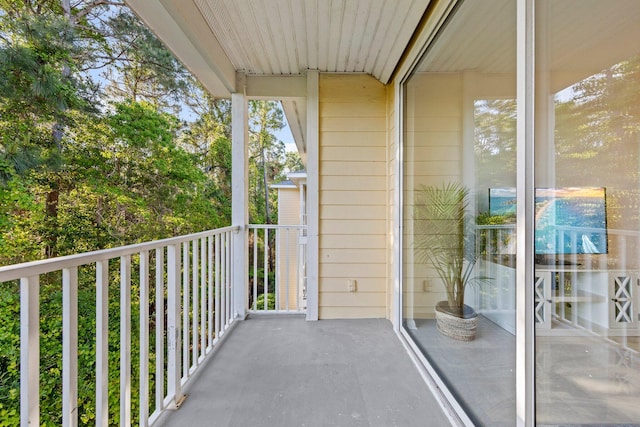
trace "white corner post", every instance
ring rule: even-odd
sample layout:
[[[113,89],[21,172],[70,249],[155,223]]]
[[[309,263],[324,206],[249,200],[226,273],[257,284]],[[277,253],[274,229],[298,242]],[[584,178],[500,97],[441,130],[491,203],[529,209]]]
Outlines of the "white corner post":
[[[306,320],[314,321],[319,319],[319,259],[318,255],[319,247],[319,106],[319,72],[311,69],[307,74],[307,218],[308,222],[307,253],[307,309]]]
[[[533,311],[534,303],[534,213],[535,209],[534,196],[534,155],[535,151],[534,132],[535,89],[534,85],[535,69],[535,33],[534,28],[535,0],[518,0],[517,5],[517,240],[516,274],[518,286],[516,296],[516,410],[518,427],[531,427],[535,425],[535,324]]]
[[[394,97],[395,109],[393,142],[394,158],[393,173],[394,187],[393,198],[392,241],[393,291],[392,293],[390,317],[394,331],[399,332],[402,324],[402,294],[401,290],[402,270],[402,265],[403,261],[401,247],[402,238],[401,234],[402,230],[401,224],[403,200],[402,193],[403,180],[402,176],[403,168],[402,162],[403,158],[402,149],[404,142],[402,134],[403,126],[404,109],[402,87],[402,81],[397,78],[394,87]]]
[[[248,271],[247,248],[248,200],[248,108],[247,99],[244,93],[233,93],[231,98],[232,102],[232,226],[241,227],[239,231],[234,232],[232,240],[232,300],[234,317],[244,319],[246,315]]]

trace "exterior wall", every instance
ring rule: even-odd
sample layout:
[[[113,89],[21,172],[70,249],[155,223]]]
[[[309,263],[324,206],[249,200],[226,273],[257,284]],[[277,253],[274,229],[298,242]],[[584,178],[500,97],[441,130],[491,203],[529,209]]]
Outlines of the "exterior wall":
[[[387,287],[390,276],[388,265],[390,240],[388,215],[389,209],[388,184],[389,180],[388,159],[387,88],[372,77],[364,75],[321,74],[319,93],[319,318],[382,318],[387,316]],[[356,292],[348,292],[349,279],[356,281]]]
[[[294,186],[284,188],[279,188],[278,195],[278,224],[285,225],[295,225],[300,224],[300,202],[299,189]]]

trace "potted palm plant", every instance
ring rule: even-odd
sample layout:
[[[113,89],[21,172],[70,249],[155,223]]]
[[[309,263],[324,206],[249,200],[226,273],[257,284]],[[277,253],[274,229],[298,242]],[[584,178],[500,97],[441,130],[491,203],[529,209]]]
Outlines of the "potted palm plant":
[[[474,233],[470,228],[473,217],[467,213],[469,190],[461,184],[452,182],[437,186],[419,186],[416,190],[414,210],[414,249],[417,260],[433,267],[445,288],[447,300],[438,302],[435,307],[437,328],[445,335],[459,340],[468,341],[475,339],[477,325],[477,315],[473,308],[464,304],[465,290],[467,285],[478,279],[473,276],[473,268],[477,259],[474,246]]]

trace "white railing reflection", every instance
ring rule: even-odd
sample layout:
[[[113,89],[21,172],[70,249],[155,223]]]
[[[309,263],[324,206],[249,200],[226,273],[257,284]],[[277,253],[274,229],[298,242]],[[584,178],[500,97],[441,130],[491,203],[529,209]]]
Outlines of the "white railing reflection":
[[[548,328],[551,317],[576,323],[577,309],[569,310],[569,304],[548,305],[554,302],[590,301],[610,304],[613,311],[628,324],[634,321],[633,297],[619,301],[615,295],[616,283],[610,281],[606,273],[615,272],[620,275],[615,280],[621,280],[633,276],[640,268],[640,230],[600,229],[577,227],[557,227],[550,232],[552,253],[539,253],[535,255],[536,281],[535,285],[536,313],[538,323],[545,322]],[[475,269],[477,277],[481,277],[483,286],[471,287],[467,296],[478,312],[511,331],[515,332],[516,289],[516,229],[514,224],[502,225],[477,225],[475,234],[477,262]],[[590,277],[583,288],[597,277],[601,279],[599,293],[588,296],[578,286],[575,276],[581,272],[589,273]],[[592,317],[597,313],[606,313],[606,309],[590,307]],[[541,287],[545,276],[549,287],[545,292]],[[603,317],[599,323],[606,323]]]
[[[554,261],[561,259],[568,261],[577,259],[581,262],[593,262],[602,268],[615,264],[617,268],[637,268],[640,257],[640,231],[633,230],[609,229],[561,226],[548,226],[545,230],[536,231],[536,238],[538,246],[536,250],[536,261],[541,261],[544,255]],[[480,257],[515,255],[516,251],[516,224],[502,224],[500,225],[476,225],[475,243],[476,254]],[[541,242],[550,242],[542,246]]]
[[[109,397],[119,385],[119,425],[131,425],[133,419],[142,426],[153,424],[165,409],[177,406],[182,399],[182,388],[234,321],[232,284],[232,234],[240,231],[240,227],[228,227],[185,236],[4,267],[0,267],[0,282],[5,286],[15,286],[20,293],[20,425],[40,425],[40,364],[41,318],[50,314],[41,312],[41,284],[62,293],[62,312],[53,315],[62,316],[62,410],[61,421],[65,427],[79,424],[78,330],[95,317],[95,397],[95,425],[109,426],[118,409],[109,408]],[[110,323],[119,324],[119,336],[116,341],[119,349],[119,374],[109,372],[109,367]],[[88,294],[95,295],[95,313],[79,312],[79,290],[83,298]],[[137,392],[137,413],[132,414],[132,389],[137,384]],[[138,322],[132,322],[132,306],[138,317]],[[132,366],[133,355],[139,360],[139,366]],[[118,292],[119,296],[109,296],[109,290]]]
[[[250,312],[300,313],[306,311],[306,225],[249,225],[249,308]]]

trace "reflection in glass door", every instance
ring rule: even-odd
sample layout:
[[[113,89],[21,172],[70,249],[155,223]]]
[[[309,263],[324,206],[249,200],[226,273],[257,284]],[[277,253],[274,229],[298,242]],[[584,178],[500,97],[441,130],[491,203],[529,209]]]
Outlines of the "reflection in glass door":
[[[636,425],[640,420],[640,338],[638,283],[640,276],[640,25],[640,1],[547,0],[536,2],[536,155],[535,159],[536,213],[535,247],[536,389],[536,421],[538,425]]]
[[[515,199],[498,200],[499,190],[511,191],[515,186],[516,169],[515,72],[516,54],[516,6],[512,0],[464,1],[403,86],[403,161],[402,312],[403,328],[438,375],[441,387],[446,388],[474,425],[511,427],[516,423],[515,370]],[[498,212],[498,203],[502,203],[508,210]]]

